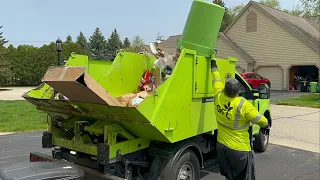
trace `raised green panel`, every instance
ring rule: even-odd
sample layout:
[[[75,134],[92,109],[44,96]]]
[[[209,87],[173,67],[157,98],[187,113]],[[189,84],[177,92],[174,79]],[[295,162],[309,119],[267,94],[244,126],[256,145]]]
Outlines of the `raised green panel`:
[[[93,79],[97,80],[104,76],[108,71],[112,64],[112,61],[100,60],[89,60],[88,67],[88,73]]]
[[[140,82],[142,77],[144,73],[147,69],[151,69],[154,61],[155,57],[146,55],[120,51],[113,62],[108,71],[104,76],[97,80],[99,84],[103,86],[106,91],[115,97],[134,92],[137,90],[139,82]]]

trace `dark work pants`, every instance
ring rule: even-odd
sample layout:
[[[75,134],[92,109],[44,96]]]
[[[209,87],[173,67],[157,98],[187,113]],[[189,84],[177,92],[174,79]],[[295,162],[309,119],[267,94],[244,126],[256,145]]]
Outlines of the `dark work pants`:
[[[255,180],[255,165],[254,154],[251,152],[235,151],[218,142],[217,143],[217,157],[220,167],[220,173],[228,179],[233,180]]]

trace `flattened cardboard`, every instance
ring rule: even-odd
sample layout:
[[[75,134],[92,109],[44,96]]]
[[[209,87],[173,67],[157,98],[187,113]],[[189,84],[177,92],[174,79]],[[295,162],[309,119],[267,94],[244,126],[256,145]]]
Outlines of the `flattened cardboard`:
[[[150,96],[151,93],[152,95],[152,91],[142,91],[138,93],[138,96],[144,99],[145,99]]]
[[[86,67],[74,66],[75,67],[71,66],[67,67],[55,67],[48,69],[42,80],[44,82],[68,98],[72,101],[87,102],[89,103],[108,104],[111,106],[121,106],[123,105],[105,91],[105,89],[96,81],[88,74],[85,71]]]
[[[161,71],[159,67],[158,66],[155,70],[154,75],[155,80],[154,84],[157,89],[158,85],[159,87],[161,83]]]

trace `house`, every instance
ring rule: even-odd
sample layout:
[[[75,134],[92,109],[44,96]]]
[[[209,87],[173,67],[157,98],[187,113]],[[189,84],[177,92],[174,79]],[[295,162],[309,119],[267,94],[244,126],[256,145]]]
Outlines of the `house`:
[[[218,58],[234,57],[238,59],[237,70],[239,73],[250,71],[256,72],[262,76],[271,80],[271,89],[276,90],[288,90],[290,86],[294,84],[294,76],[297,75],[312,81],[319,81],[320,57],[320,26],[319,22],[314,21],[292,15],[266,6],[253,1],[250,1],[243,9],[229,26],[224,31],[219,33],[216,45],[217,53]],[[177,42],[180,36],[171,36],[167,40],[162,42],[162,47],[168,46],[167,49],[171,49],[176,47],[172,43]]]

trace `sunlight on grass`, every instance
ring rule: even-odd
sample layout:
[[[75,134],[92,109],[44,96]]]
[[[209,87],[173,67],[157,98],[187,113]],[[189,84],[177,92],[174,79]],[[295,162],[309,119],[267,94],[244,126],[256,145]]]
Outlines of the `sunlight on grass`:
[[[314,93],[316,94],[309,94],[297,97],[292,98],[282,101],[281,101],[276,104],[281,105],[298,106],[304,107],[319,108],[320,108],[320,94],[318,93]]]
[[[36,107],[27,101],[25,100],[18,100],[14,101],[0,101],[0,132],[22,132],[31,131],[42,130],[47,128],[46,115],[45,113],[40,111],[36,109]]]

